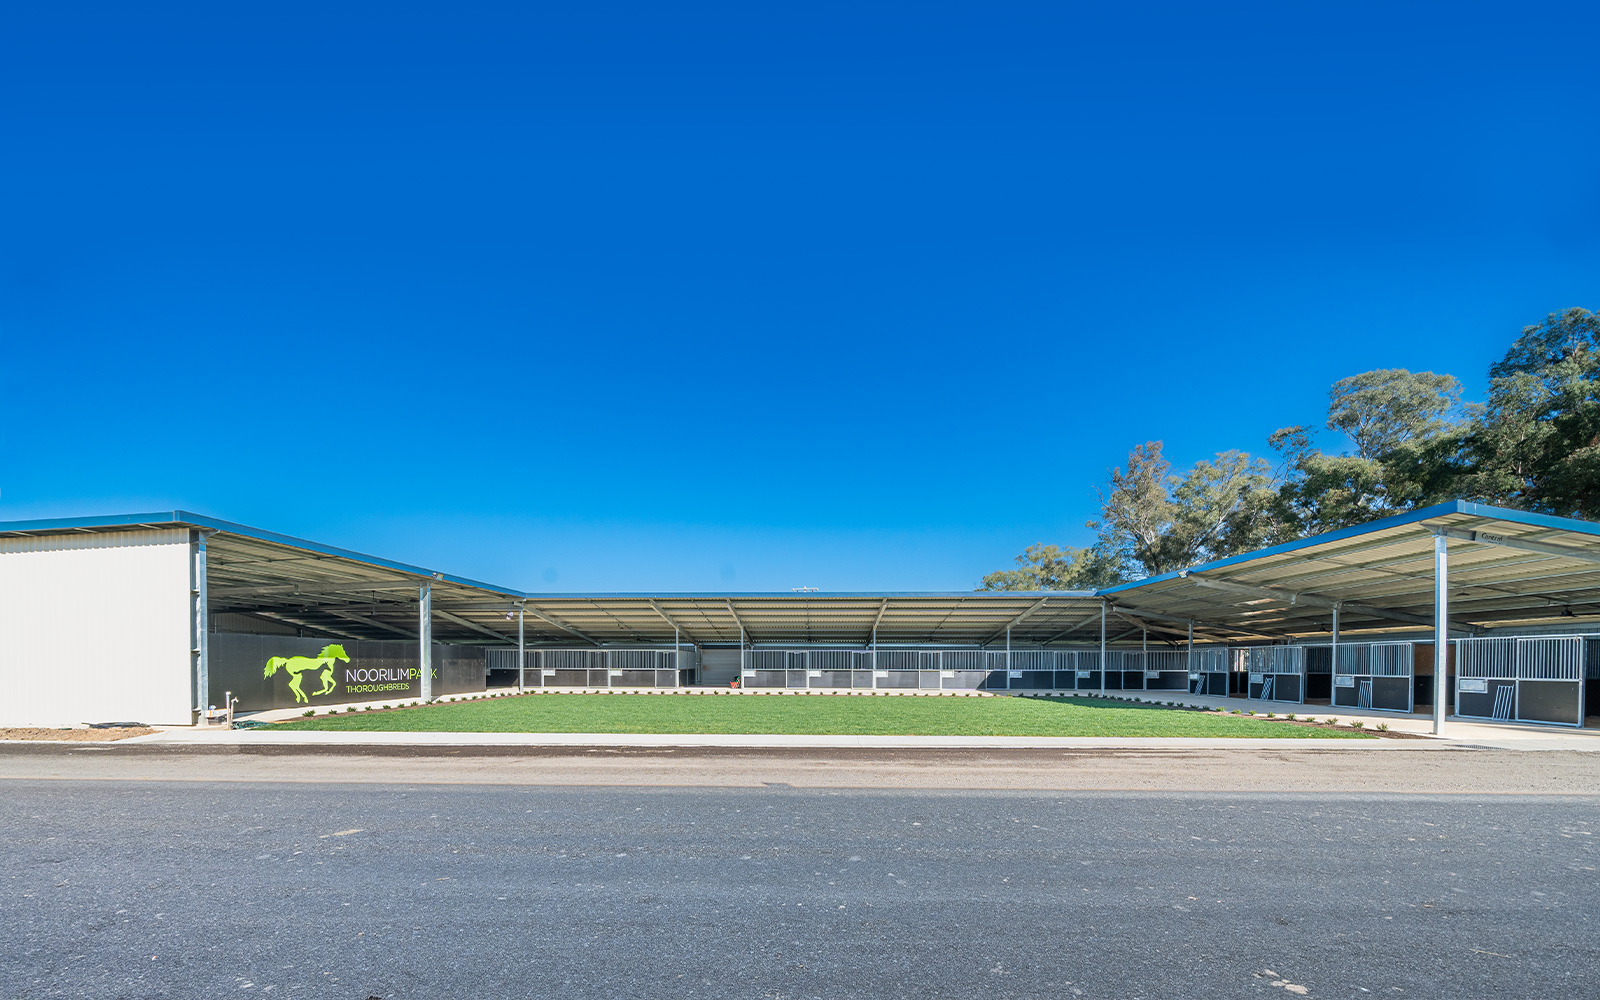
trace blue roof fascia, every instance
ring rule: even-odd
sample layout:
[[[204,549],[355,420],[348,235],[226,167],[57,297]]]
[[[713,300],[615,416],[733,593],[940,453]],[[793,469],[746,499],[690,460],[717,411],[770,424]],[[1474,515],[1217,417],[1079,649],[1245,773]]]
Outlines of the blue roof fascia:
[[[1177,579],[1189,574],[1228,567],[1258,559],[1287,553],[1451,514],[1462,514],[1515,523],[1600,536],[1600,524],[1575,519],[1497,507],[1489,505],[1456,500],[1262,549],[1213,561],[1097,591],[1097,597],[1134,590],[1145,585]]]
[[[117,527],[135,527],[146,524],[159,525],[186,526],[187,522],[183,520],[183,512],[173,511],[82,517],[49,518],[0,522],[0,532],[46,532],[84,528]]]

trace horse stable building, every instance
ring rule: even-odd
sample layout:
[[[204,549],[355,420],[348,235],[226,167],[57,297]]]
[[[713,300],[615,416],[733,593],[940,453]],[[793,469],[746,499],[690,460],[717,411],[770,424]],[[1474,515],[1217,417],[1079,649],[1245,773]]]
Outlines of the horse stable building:
[[[1450,718],[1567,726],[1600,725],[1600,626],[1600,524],[1460,502],[1453,502],[1095,592],[557,594],[525,592],[181,511],[119,516],[0,522],[0,726],[62,726],[119,721],[193,726],[231,697],[242,711],[380,701],[407,702],[496,688],[583,690],[738,686],[746,691],[984,691],[998,693],[1171,692],[1366,711],[1433,714],[1436,731]]]

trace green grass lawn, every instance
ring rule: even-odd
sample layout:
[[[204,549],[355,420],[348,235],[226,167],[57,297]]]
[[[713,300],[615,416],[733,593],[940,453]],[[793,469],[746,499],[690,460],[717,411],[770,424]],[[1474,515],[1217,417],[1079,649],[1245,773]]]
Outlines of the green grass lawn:
[[[1288,725],[1263,719],[1086,698],[1040,698],[606,695],[542,694],[427,706],[396,711],[321,716],[272,727],[291,730],[677,734],[784,734],[1041,736],[1374,738],[1368,733]]]

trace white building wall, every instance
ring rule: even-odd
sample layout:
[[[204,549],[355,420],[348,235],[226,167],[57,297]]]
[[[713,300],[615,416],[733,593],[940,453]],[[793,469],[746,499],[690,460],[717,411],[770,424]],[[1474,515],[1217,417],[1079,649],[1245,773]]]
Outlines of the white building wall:
[[[191,551],[187,529],[149,529],[103,533],[0,538],[0,726],[63,726],[88,722],[133,721],[157,724],[191,723]]]

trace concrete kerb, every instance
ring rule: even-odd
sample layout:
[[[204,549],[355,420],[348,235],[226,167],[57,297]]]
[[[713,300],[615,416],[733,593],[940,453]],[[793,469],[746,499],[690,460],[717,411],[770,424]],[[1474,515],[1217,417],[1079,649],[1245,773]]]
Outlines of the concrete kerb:
[[[390,732],[216,730],[174,730],[118,741],[117,745],[258,746],[343,746],[352,747],[455,746],[620,748],[843,749],[935,749],[939,750],[1042,749],[1077,750],[1087,749],[1190,750],[1241,749],[1459,749],[1444,741],[1425,741],[1282,738],[1086,737],[696,734]]]

